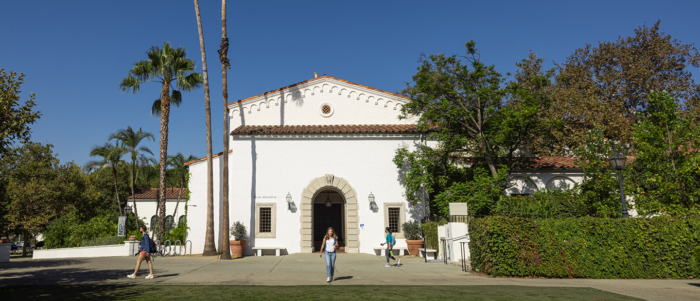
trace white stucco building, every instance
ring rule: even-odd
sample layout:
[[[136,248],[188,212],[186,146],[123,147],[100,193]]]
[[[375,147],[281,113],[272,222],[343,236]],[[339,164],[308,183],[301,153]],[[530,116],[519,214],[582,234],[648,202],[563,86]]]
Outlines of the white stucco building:
[[[423,218],[423,213],[418,209],[409,207],[403,196],[404,189],[399,182],[399,172],[392,162],[396,149],[405,144],[414,149],[424,135],[416,131],[415,120],[399,120],[400,107],[409,100],[402,96],[329,76],[322,76],[293,85],[251,97],[229,104],[231,133],[229,159],[229,208],[230,224],[239,221],[248,226],[249,236],[246,254],[253,254],[252,247],[284,247],[282,254],[314,251],[319,248],[322,237],[328,227],[334,227],[346,252],[353,253],[373,253],[384,239],[383,228],[391,226],[397,233],[397,246],[406,246],[400,226],[405,221]],[[188,223],[195,254],[203,252],[207,209],[206,158],[187,163],[191,172]],[[214,209],[216,246],[220,250],[222,208],[221,183],[222,161],[220,153],[213,158],[214,172]],[[370,203],[370,195],[374,195],[374,202]],[[286,202],[289,194],[292,203]]]

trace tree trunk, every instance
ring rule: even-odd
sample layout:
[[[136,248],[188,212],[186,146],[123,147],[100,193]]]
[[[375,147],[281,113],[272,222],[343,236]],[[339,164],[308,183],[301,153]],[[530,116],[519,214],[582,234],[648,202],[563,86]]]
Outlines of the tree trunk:
[[[117,177],[116,170],[114,166],[111,166],[111,171],[113,176],[114,182],[115,191],[116,201],[117,201],[120,215],[121,217],[123,214],[123,213],[119,198],[117,181]]]
[[[231,259],[228,226],[229,228],[229,169],[228,162],[229,136],[228,127],[229,123],[227,102],[228,98],[227,87],[227,70],[230,66],[227,56],[228,48],[228,42],[226,26],[226,0],[222,0],[222,42],[219,54],[222,65],[223,99],[224,128],[223,139],[223,166],[222,189],[223,202],[222,211],[222,227],[221,231],[222,237],[222,251],[221,259]]]
[[[24,230],[26,231],[23,231],[23,244],[22,257],[26,257],[27,255],[27,248],[29,240],[28,237],[28,231]]]
[[[132,160],[131,181],[131,189],[132,195],[133,211],[135,216],[136,224],[136,229],[138,230],[140,226],[139,221],[136,203],[135,202],[135,188],[134,190],[135,182],[135,174],[136,158],[132,156]],[[127,236],[128,234],[128,228],[127,230]]]
[[[203,81],[205,97],[206,136],[207,142],[207,215],[205,239],[205,244],[203,252],[203,256],[213,256],[218,254],[216,248],[214,230],[214,211],[213,188],[213,164],[211,126],[211,113],[209,92],[208,79],[208,75],[202,25],[199,7],[198,0],[194,0],[198,29],[201,55],[202,59]]]
[[[158,224],[158,239],[162,240],[165,228],[165,217],[166,185],[167,155],[169,123],[170,103],[169,87],[170,83],[166,81],[162,85],[161,102],[161,107],[160,148],[160,167],[159,184],[160,194],[158,202],[160,214]]]

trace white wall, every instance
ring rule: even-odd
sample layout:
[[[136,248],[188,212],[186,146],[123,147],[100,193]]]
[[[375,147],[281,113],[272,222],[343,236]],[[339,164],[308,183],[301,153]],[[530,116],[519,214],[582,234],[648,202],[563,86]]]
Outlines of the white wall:
[[[123,256],[133,256],[138,250],[139,242],[137,241],[131,242],[126,240],[124,244],[116,245],[94,246],[88,247],[66,248],[55,249],[35,250],[33,252],[33,259],[45,259],[68,258],[104,257]]]
[[[561,171],[544,171],[522,172],[513,172],[509,177],[512,186],[506,190],[507,195],[516,194],[531,194],[538,190],[543,190],[546,188],[562,188],[566,187],[573,188],[573,185],[582,183],[585,174],[579,170],[574,170],[568,171],[565,170]],[[528,183],[527,178],[533,181],[535,183]]]
[[[241,221],[251,230],[254,203],[276,203],[276,238],[261,238],[248,240],[248,254],[252,254],[251,246],[285,246],[289,253],[300,252],[300,210],[293,212],[289,210],[285,198],[289,192],[299,209],[302,192],[312,180],[330,173],[345,180],[357,191],[359,224],[365,224],[360,228],[360,253],[374,254],[373,248],[384,241],[384,223],[383,202],[405,202],[403,195],[404,189],[399,182],[399,173],[392,160],[396,149],[405,143],[413,150],[417,136],[409,137],[371,137],[281,138],[236,138],[230,147],[234,150],[230,155],[230,223]],[[190,234],[189,239],[193,241],[195,254],[202,253],[206,228],[206,160],[189,165],[192,175],[190,185],[191,195],[189,217]],[[220,246],[220,213],[221,199],[219,185],[221,159],[214,159],[215,219],[217,246]],[[423,216],[406,204],[406,220]],[[370,209],[368,198],[369,193],[374,194],[379,211],[375,212]],[[405,241],[399,238],[396,245],[405,247]]]

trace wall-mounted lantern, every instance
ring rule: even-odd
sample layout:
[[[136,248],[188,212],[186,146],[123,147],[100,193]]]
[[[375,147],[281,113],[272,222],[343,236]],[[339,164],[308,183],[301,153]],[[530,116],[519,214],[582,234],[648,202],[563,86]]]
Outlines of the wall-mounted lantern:
[[[286,197],[286,200],[288,204],[288,208],[289,210],[293,210],[294,207],[295,209],[295,206],[293,205],[291,193],[290,195],[289,191]]]
[[[376,210],[378,207],[375,202],[375,197],[372,192],[371,192],[368,197],[369,203],[370,203],[370,207],[371,209],[376,211]]]

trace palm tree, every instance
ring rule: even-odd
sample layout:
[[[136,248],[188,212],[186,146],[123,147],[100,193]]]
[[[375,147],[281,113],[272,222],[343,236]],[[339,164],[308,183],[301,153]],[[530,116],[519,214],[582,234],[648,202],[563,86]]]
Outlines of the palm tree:
[[[139,91],[141,83],[154,81],[162,84],[160,98],[153,103],[160,108],[151,113],[159,113],[161,122],[160,131],[160,150],[159,203],[160,213],[165,213],[165,184],[170,107],[171,103],[177,106],[183,101],[180,90],[191,91],[201,86],[202,80],[202,74],[194,72],[195,62],[186,58],[185,48],[181,47],[174,49],[166,42],[162,48],[153,45],[147,53],[148,59],[137,62],[120,84],[121,92],[131,92],[135,93]],[[164,216],[161,214],[159,221],[159,229],[158,238],[163,238]]]
[[[222,210],[222,252],[221,259],[232,259],[229,250],[230,248],[228,227],[229,223],[229,179],[228,160],[229,138],[229,122],[228,113],[227,68],[231,68],[227,56],[229,45],[227,36],[226,19],[226,0],[222,0],[222,40],[220,48],[218,52],[222,66],[223,100],[224,127],[223,144],[224,148],[222,157],[223,159],[222,195],[223,199]]]
[[[141,127],[137,133],[129,126],[125,129],[120,129],[109,137],[110,140],[114,139],[121,143],[121,147],[125,148],[131,155],[132,162],[131,167],[131,175],[130,182],[134,215],[138,225],[139,218],[137,208],[135,201],[135,189],[136,163],[138,156],[142,153],[147,153],[153,155],[152,151],[148,148],[144,146],[139,146],[142,140],[146,139],[150,139],[151,141],[155,141],[153,134],[147,132],[143,132]]]
[[[170,169],[174,178],[179,182],[179,191],[176,206],[174,210],[173,217],[177,216],[177,212],[182,194],[182,190],[185,186],[185,182],[186,176],[188,172],[187,168],[184,164],[189,161],[198,159],[192,155],[186,158],[182,153],[178,153],[174,156],[169,156],[168,163],[172,168]]]
[[[115,146],[107,142],[104,146],[95,146],[91,149],[90,154],[91,157],[99,157],[101,160],[94,160],[87,163],[85,167],[87,171],[97,170],[102,168],[109,167],[113,176],[115,192],[116,201],[119,209],[120,215],[123,215],[122,207],[120,202],[118,189],[117,174],[116,167],[124,162],[120,158],[127,153],[127,150],[118,146]]]
[[[205,244],[203,252],[203,256],[212,256],[217,254],[214,236],[214,212],[213,189],[213,161],[211,126],[211,115],[207,68],[205,48],[201,18],[199,8],[198,0],[194,0],[199,36],[201,57],[202,57],[204,85],[205,99],[206,136],[207,142],[207,217],[205,239]]]

